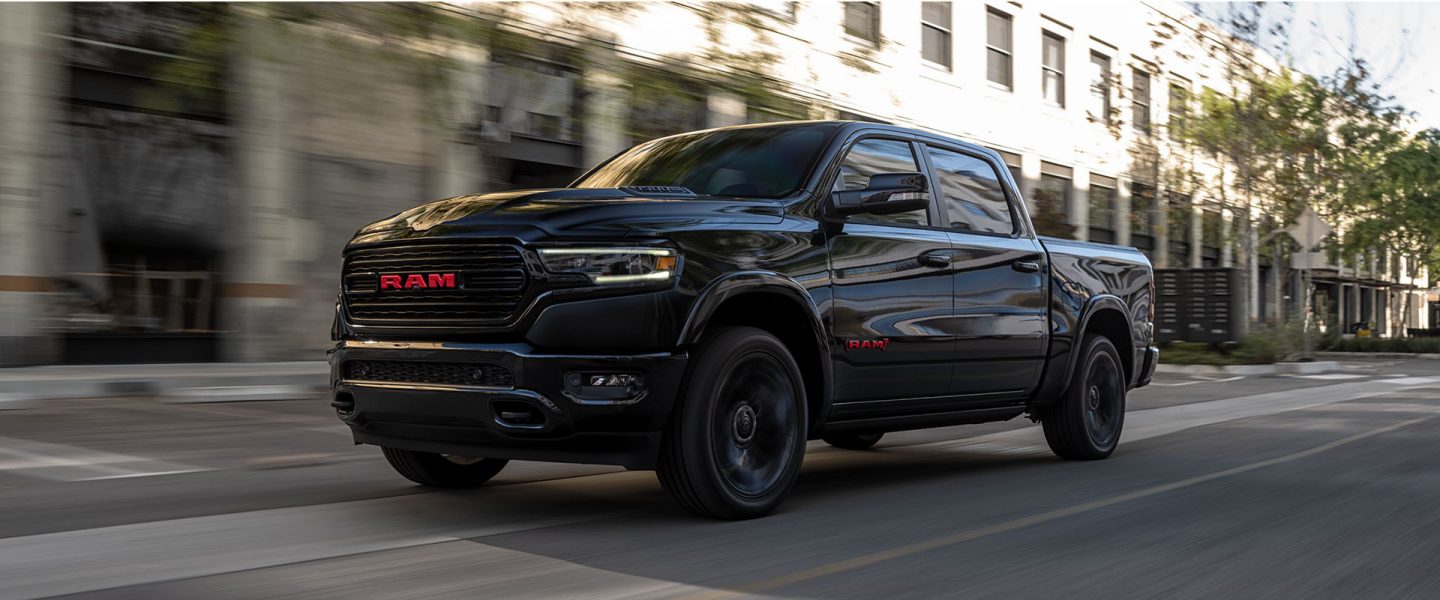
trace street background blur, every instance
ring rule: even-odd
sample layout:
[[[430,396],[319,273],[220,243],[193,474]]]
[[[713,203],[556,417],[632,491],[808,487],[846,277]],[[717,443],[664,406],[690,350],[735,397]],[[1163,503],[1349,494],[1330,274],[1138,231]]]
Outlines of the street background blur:
[[[814,118],[896,122],[975,140],[1001,153],[1019,182],[1042,233],[1139,247],[1174,280],[1223,282],[1219,304],[1188,306],[1161,307],[1161,341],[1235,342],[1254,326],[1307,326],[1335,337],[1425,335],[1440,319],[1428,272],[1440,224],[1416,233],[1417,212],[1393,209],[1371,174],[1402,150],[1431,160],[1440,144],[1383,93],[1363,59],[1342,56],[1334,73],[1290,72],[1282,43],[1295,15],[1273,6],[1152,3],[901,2],[338,4],[13,3],[0,6],[0,335],[0,365],[313,360],[323,356],[338,284],[339,251],[357,227],[422,202],[463,193],[565,185],[583,171],[631,144],[672,133],[741,123]],[[1322,246],[1302,248],[1282,232],[1310,205],[1335,231]],[[1412,194],[1434,199],[1433,185]]]

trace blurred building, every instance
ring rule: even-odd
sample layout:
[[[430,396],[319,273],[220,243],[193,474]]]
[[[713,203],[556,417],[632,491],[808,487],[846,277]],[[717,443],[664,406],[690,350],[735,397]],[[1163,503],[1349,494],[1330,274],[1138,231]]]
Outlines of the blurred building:
[[[1126,4],[992,2],[847,2],[387,5],[0,4],[0,230],[6,238],[0,268],[0,363],[317,359],[327,347],[341,248],[355,228],[426,200],[475,191],[564,185],[592,165],[638,141],[681,131],[749,122],[813,118],[889,121],[967,138],[992,147],[1010,164],[1041,226],[1050,234],[1140,247],[1161,267],[1234,266],[1238,262],[1234,207],[1166,177],[1166,164],[1211,169],[1204,158],[1168,140],[1202,88],[1220,89],[1219,67],[1201,49],[1206,36],[1187,9],[1170,1]],[[1383,334],[1430,324],[1424,280],[1403,279],[1405,258],[1375,253],[1361,257],[1332,257],[1316,271],[1317,310],[1333,325],[1372,320]],[[1279,319],[1296,314],[1299,282],[1289,279],[1285,253],[1265,247],[1253,264],[1255,318]]]

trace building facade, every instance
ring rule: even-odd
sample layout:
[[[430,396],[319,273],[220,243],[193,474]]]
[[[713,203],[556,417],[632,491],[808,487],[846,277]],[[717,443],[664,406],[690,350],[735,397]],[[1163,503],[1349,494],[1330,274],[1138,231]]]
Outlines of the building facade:
[[[670,133],[750,122],[813,118],[886,121],[965,138],[993,148],[1007,160],[1040,226],[1053,235],[1139,247],[1161,268],[1246,267],[1254,319],[1280,320],[1298,314],[1301,284],[1272,240],[1238,240],[1240,210],[1265,220],[1267,207],[1225,204],[1170,172],[1210,173],[1207,158],[1170,140],[1202,89],[1224,90],[1222,66],[1207,57],[1206,45],[1218,42],[1183,5],[1169,3],[775,2],[746,6],[707,3],[430,5],[426,11],[392,6],[349,5],[340,18],[321,9],[247,5],[5,4],[0,7],[0,226],[7,242],[0,264],[0,363],[314,359],[327,347],[342,244],[357,227],[426,200],[485,190],[558,186],[633,143]],[[1313,273],[1315,310],[1330,327],[1371,320],[1386,334],[1430,326],[1425,279],[1405,280],[1404,258],[1374,253],[1354,260],[1319,260]],[[398,22],[422,25],[395,34],[375,24]]]

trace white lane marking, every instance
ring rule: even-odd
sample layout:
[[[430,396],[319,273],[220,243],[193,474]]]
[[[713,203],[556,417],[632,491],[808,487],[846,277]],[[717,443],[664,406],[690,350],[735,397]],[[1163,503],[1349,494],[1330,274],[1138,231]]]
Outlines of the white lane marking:
[[[129,455],[106,452],[74,446],[4,437],[0,437],[0,470],[30,477],[55,481],[82,481],[152,476],[209,470],[204,468]]]
[[[1206,378],[1202,377],[1196,380],[1177,383],[1158,383],[1153,385],[1171,387],[1176,387],[1192,385],[1204,383],[1220,383],[1245,379],[1245,375],[1216,379]]]
[[[1321,374],[1310,374],[1306,375],[1294,374],[1285,374],[1286,377],[1319,380],[1340,380],[1357,379],[1370,377],[1370,375],[1346,373],[1325,373]]]
[[[197,517],[0,539],[0,600],[48,597],[262,568],[612,518],[630,511],[598,510],[578,496],[575,504],[559,507],[537,519],[533,510],[487,506],[475,495],[417,494],[394,497]],[[601,485],[633,485],[637,479],[654,482],[648,473],[614,474]],[[539,483],[530,485],[571,485],[567,483]],[[503,494],[502,487],[487,492]]]
[[[1403,377],[1391,379],[1381,379],[1376,381],[1388,384],[1409,386],[1410,385],[1425,385],[1440,382],[1440,379],[1424,377]]]

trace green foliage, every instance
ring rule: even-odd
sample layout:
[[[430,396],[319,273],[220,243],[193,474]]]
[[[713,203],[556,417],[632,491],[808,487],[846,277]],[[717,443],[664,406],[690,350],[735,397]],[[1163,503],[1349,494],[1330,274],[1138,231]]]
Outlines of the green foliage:
[[[1328,351],[1347,352],[1386,352],[1409,353],[1440,353],[1440,338],[1416,338],[1412,337],[1390,338],[1356,337],[1342,338],[1338,336],[1324,341],[1323,349]]]
[[[1260,327],[1252,330],[1237,343],[1213,345],[1196,343],[1174,342],[1165,346],[1160,353],[1162,363],[1175,364],[1238,365],[1267,364],[1300,358],[1303,354],[1303,333],[1300,322],[1294,321],[1285,324]]]

